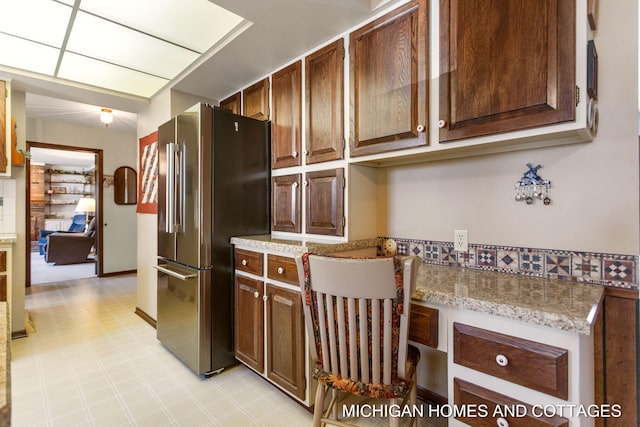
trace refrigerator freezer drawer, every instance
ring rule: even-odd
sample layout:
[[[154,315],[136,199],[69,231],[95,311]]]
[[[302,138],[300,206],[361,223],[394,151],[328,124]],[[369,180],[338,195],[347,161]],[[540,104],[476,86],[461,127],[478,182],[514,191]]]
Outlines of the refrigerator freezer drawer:
[[[210,296],[211,270],[201,270],[191,269],[170,263],[166,263],[155,267],[158,271],[158,290],[157,337],[163,345],[198,375],[204,375],[211,371],[211,311]]]

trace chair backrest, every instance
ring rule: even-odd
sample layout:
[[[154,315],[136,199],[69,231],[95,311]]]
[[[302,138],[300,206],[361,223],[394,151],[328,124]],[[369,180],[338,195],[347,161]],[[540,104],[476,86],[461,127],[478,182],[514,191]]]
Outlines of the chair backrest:
[[[418,262],[416,257],[345,258],[307,254],[297,258],[299,275],[304,299],[303,305],[308,334],[316,343],[311,349],[312,357],[319,362],[324,371],[356,381],[377,384],[389,384],[405,377],[410,301],[411,294],[415,289],[415,279]]]
[[[79,214],[73,216],[71,225],[67,231],[72,232],[83,232],[85,228],[86,222],[86,218],[85,214]]]

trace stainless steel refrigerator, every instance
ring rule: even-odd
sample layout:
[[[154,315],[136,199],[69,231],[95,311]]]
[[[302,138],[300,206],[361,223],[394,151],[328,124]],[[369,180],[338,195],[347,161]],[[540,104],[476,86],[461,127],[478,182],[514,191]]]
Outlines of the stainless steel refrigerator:
[[[270,123],[236,115],[229,111],[204,104],[198,104],[158,128],[159,165],[158,188],[158,251],[157,336],[161,343],[198,375],[205,376],[218,372],[235,363],[233,351],[233,257],[230,237],[240,235],[264,234],[270,231]]]

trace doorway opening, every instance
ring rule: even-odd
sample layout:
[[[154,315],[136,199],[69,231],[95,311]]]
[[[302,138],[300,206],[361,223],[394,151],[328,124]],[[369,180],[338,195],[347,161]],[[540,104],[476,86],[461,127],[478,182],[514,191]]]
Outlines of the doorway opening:
[[[59,145],[27,141],[27,148],[32,155],[31,161],[27,163],[26,208],[27,222],[26,226],[30,244],[26,245],[26,285],[55,282],[103,275],[102,248],[102,209],[103,151],[98,149]]]

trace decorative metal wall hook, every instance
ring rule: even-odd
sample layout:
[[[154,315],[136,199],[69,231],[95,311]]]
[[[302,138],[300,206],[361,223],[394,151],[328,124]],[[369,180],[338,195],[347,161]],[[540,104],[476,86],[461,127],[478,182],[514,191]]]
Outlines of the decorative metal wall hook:
[[[530,163],[527,163],[528,171],[524,173],[523,177],[515,183],[516,194],[515,199],[517,201],[524,201],[528,204],[533,204],[534,200],[537,199],[542,200],[545,205],[549,205],[552,201],[549,197],[549,189],[551,185],[551,181],[542,179],[537,172],[542,166],[540,165],[534,166]]]

